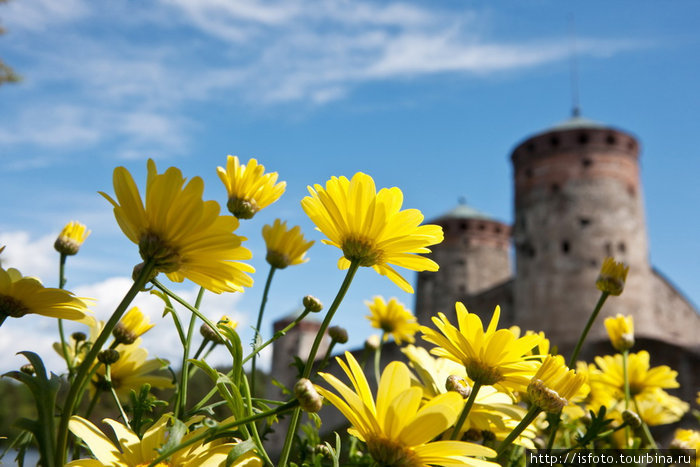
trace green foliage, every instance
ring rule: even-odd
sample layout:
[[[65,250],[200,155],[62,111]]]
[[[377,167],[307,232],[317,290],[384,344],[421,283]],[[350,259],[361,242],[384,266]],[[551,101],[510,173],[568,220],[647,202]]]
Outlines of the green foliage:
[[[142,385],[138,394],[133,390],[130,391],[130,406],[126,407],[132,414],[132,418],[130,425],[133,431],[141,438],[148,427],[153,423],[154,419],[150,416],[157,407],[165,407],[169,404],[166,401],[160,400],[155,396],[150,393],[151,388],[150,384],[146,384]]]

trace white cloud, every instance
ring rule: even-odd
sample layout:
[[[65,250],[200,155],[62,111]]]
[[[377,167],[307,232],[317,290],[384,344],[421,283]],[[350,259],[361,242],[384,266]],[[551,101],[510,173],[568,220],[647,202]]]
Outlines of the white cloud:
[[[56,238],[56,234],[45,235],[34,239],[28,232],[19,231],[0,232],[0,246],[5,245],[5,249],[0,256],[0,262],[4,268],[16,268],[25,276],[39,277],[45,285],[49,286],[57,280],[58,256],[53,247]]]
[[[11,25],[11,28],[20,28],[35,31],[41,31],[54,24],[57,24],[76,21],[85,17],[89,14],[88,4],[81,0],[63,0],[59,1],[49,0],[27,0],[23,1],[11,1],[7,5],[3,5],[3,16],[6,20],[6,23]]]

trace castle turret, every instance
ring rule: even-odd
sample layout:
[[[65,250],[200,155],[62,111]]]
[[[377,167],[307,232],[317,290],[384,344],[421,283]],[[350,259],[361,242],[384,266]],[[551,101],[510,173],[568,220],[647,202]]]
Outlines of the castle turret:
[[[514,290],[515,321],[525,328],[544,330],[556,343],[565,348],[575,343],[600,294],[594,285],[603,259],[608,255],[631,266],[624,293],[619,297],[611,297],[604,309],[604,315],[619,313],[634,316],[637,334],[652,338],[663,338],[665,333],[653,315],[652,282],[639,171],[639,144],[631,134],[579,117],[575,117],[527,139],[515,148],[511,157],[514,169],[515,191],[515,218],[513,235],[516,254],[516,284]],[[591,340],[605,339],[603,325],[593,328]]]
[[[442,226],[444,233],[444,241],[432,247],[431,258],[440,265],[439,271],[418,273],[415,312],[419,322],[427,325],[430,321],[430,317],[442,312],[449,316],[454,315],[454,305],[457,300],[468,304],[470,297],[480,294],[508,280],[511,276],[510,255],[510,227],[461,202],[457,207],[429,223]],[[490,315],[493,309],[485,310],[480,309],[472,311]]]

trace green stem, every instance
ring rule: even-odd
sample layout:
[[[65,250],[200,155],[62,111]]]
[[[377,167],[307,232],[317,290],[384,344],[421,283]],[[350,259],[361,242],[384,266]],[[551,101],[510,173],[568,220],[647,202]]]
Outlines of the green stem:
[[[465,405],[462,410],[453,430],[450,439],[454,440],[458,439],[461,429],[476,399],[477,394],[479,391],[482,385],[479,381],[475,381],[468,399]]]
[[[183,356],[181,368],[181,378],[180,387],[178,393],[177,403],[174,415],[177,418],[184,417],[187,400],[190,364],[188,360],[197,317],[193,313],[190,318],[190,321],[183,349]],[[195,303],[194,307],[199,308],[205,289],[200,287]]]
[[[256,325],[253,343],[253,347],[254,351],[260,336],[260,332],[264,311],[267,301],[269,291],[273,276],[277,268],[273,266],[271,266],[265,285],[262,297]],[[257,353],[253,353],[253,357],[251,363],[251,373],[252,377],[251,382],[251,392],[255,395],[256,369],[256,359]]]
[[[238,426],[248,424],[267,417],[281,414],[286,412],[293,408],[298,406],[298,400],[292,400],[268,412],[262,412],[255,415],[230,422],[225,424],[221,424],[204,432],[190,438],[176,446],[169,449],[164,452],[150,463],[149,467],[155,466],[160,462],[166,459],[176,452],[184,448],[198,443],[208,438],[213,437],[222,432],[238,427]]]
[[[206,339],[204,339],[198,348],[193,357],[194,360],[198,360],[200,356],[206,347],[209,342],[211,342]]]
[[[609,292],[602,292],[593,311],[590,316],[581,334],[568,363],[568,368],[574,368],[576,364],[578,356],[588,334],[602,307],[609,295]],[[550,419],[550,435],[547,444],[547,452],[552,450],[560,422],[561,412]]]
[[[385,332],[382,332],[382,336],[381,336],[379,344],[375,350],[374,361],[374,370],[375,380],[377,387],[379,387],[380,375],[381,371],[380,373],[381,352],[384,342],[384,338],[386,334]]]
[[[258,353],[265,348],[283,336],[300,322],[311,312],[309,309],[305,309],[294,321],[281,330],[276,332],[272,337],[258,348],[252,353],[244,358],[241,364],[243,365],[249,361],[255,353]],[[194,406],[190,412],[190,414],[194,414],[199,410],[217,393],[217,387],[211,389],[203,399],[199,403]],[[229,372],[227,376],[231,377],[233,373]],[[210,352],[214,346],[212,346],[209,351]]]
[[[325,335],[326,330],[345,295],[359,267],[357,262],[353,261],[350,265],[343,282],[336,296],[323,321],[314,341],[301,378],[308,378],[312,369],[318,349]],[[301,410],[298,406],[294,411],[291,418],[280,459],[279,466],[286,467],[288,461],[292,443],[299,423]]]
[[[265,450],[259,435],[255,421],[248,424],[248,425],[254,441],[258,449],[258,453],[268,465],[274,465],[267,454]],[[242,379],[243,394],[246,400],[247,417],[253,417],[253,405],[251,395],[251,388],[249,387],[248,380],[244,375]],[[254,374],[252,378],[256,378]]]
[[[60,344],[63,356],[66,362],[68,370],[69,380],[72,378],[74,370],[73,366],[73,362],[69,359],[68,346],[65,336],[63,321],[60,317],[58,320],[58,327],[60,339]],[[65,265],[67,256],[61,252],[59,263],[59,289],[63,289],[66,281],[65,276]]]
[[[65,461],[68,432],[68,424],[80,395],[80,391],[86,381],[97,355],[109,337],[112,331],[122,317],[133,300],[146,284],[154,271],[154,265],[148,261],[144,264],[139,275],[106,324],[77,370],[75,378],[66,398],[58,429],[55,460],[57,465],[63,465]]]
[[[96,389],[94,394],[90,402],[85,414],[85,419],[89,419],[101,395],[101,391],[100,389]]]
[[[513,442],[535,419],[541,411],[541,409],[533,405],[529,409],[527,413],[519,423],[500,444],[497,450],[497,455],[499,459],[506,450]]]
[[[112,383],[111,376],[111,365],[105,363],[105,381],[108,385],[110,389],[111,394],[115,402],[124,421],[124,425],[129,429],[131,429],[128,418],[119,400],[118,396],[114,387]]]
[[[323,358],[320,363],[317,367],[317,372],[322,371],[328,364],[334,348],[337,343],[333,338]]]
[[[584,342],[591,328],[593,323],[596,319],[602,307],[609,295],[609,292],[601,292],[599,299],[592,313],[589,318],[587,323],[578,341],[571,357],[568,364],[569,368],[573,368],[576,364],[577,359]]]
[[[646,422],[642,418],[642,424],[641,426],[647,442],[653,450],[658,451],[658,446],[655,441]],[[641,418],[641,412],[636,398],[632,398],[633,402],[634,402],[637,413]]]

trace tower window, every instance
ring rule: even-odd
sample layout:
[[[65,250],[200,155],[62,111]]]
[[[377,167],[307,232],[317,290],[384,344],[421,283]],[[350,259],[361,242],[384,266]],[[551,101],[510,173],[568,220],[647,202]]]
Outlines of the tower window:
[[[630,196],[634,197],[636,194],[636,190],[634,186],[632,185],[628,185],[627,188],[627,192]]]
[[[496,234],[497,233],[501,233],[502,232],[502,228],[500,226],[496,226],[494,230]]]
[[[590,167],[593,163],[593,161],[589,158],[584,158],[583,160],[582,158],[582,163],[583,167]]]
[[[627,144],[627,148],[630,150],[633,150],[635,147],[635,142],[633,140],[629,140]]]
[[[579,135],[578,140],[580,144],[587,144],[589,141],[589,136],[587,133],[583,133]]]
[[[550,189],[552,193],[559,193],[560,189],[560,185],[556,183],[552,183],[554,184],[551,184]]]
[[[606,138],[606,143],[609,145],[613,145],[617,143],[615,135],[611,134],[608,134]]]
[[[570,250],[570,244],[568,240],[564,240],[561,244],[561,249],[563,253],[568,253]]]
[[[613,254],[612,249],[612,245],[610,242],[606,242],[604,248],[605,248],[606,256],[612,256]]]
[[[559,146],[560,142],[560,139],[556,136],[554,136],[550,138],[550,142],[551,146],[555,147]]]
[[[526,145],[526,149],[529,153],[533,153],[535,150],[535,146],[533,142],[531,142]]]
[[[618,251],[621,253],[625,253],[626,251],[626,246],[624,242],[619,242],[618,245]]]
[[[579,222],[581,226],[581,227],[585,227],[589,225],[590,225],[591,221],[589,218],[581,217],[580,219],[579,217]]]
[[[484,224],[480,224],[479,223],[478,228],[480,231],[484,231],[486,229],[486,225]]]
[[[460,222],[460,229],[463,230],[467,230],[468,227],[466,222],[462,222],[461,224]]]

